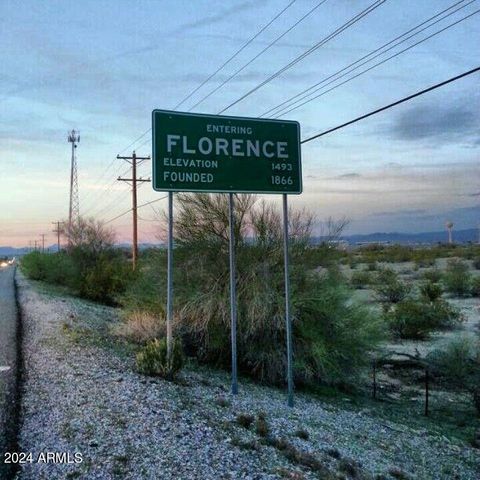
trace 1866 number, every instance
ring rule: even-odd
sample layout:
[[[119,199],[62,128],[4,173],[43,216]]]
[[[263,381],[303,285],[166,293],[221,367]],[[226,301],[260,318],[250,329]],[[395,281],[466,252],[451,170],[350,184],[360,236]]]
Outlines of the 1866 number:
[[[272,175],[271,177],[271,181],[273,185],[293,185],[293,180],[289,175],[288,177],[277,175]]]

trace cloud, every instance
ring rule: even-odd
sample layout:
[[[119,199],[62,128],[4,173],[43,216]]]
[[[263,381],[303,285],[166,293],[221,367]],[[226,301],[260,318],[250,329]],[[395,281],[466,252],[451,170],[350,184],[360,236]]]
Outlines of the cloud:
[[[360,178],[361,176],[360,174],[355,172],[351,172],[351,173],[342,174],[335,177],[331,177],[333,178],[331,179],[340,180]]]
[[[236,5],[230,7],[218,13],[213,14],[191,22],[186,23],[180,26],[171,33],[172,35],[179,34],[185,34],[186,31],[208,26],[217,23],[224,21],[228,17],[236,15],[243,12],[247,9],[254,7],[258,2],[251,0],[249,1],[245,1]]]
[[[394,216],[406,216],[423,214],[427,213],[425,209],[402,209],[404,210],[388,211],[378,212],[370,214],[369,216],[373,217]]]
[[[391,127],[391,135],[398,140],[414,142],[419,141],[440,144],[444,144],[456,142],[464,143],[470,145],[479,143],[478,126],[480,118],[477,98],[473,97],[455,101],[450,100],[446,103],[431,103],[412,107],[396,116]]]

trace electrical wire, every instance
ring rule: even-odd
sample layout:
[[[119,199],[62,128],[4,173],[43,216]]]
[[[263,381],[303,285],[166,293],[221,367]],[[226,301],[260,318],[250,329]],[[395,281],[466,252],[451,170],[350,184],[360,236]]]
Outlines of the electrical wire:
[[[145,203],[138,206],[137,209],[144,207],[162,200],[169,197],[166,195],[164,196],[159,198]],[[130,209],[105,222],[104,224],[108,224],[127,214],[133,210],[133,208],[130,208]]]
[[[260,117],[268,116],[272,118],[274,110],[283,110],[290,102],[290,106],[306,98],[317,91],[317,87],[323,84],[333,78],[348,70],[350,70],[334,80],[337,80],[368,62],[359,63],[370,57],[369,62],[409,39],[434,25],[442,20],[464,8],[477,0],[472,0],[465,4],[465,0],[461,0],[413,27],[407,31],[396,37],[353,62],[339,70],[277,105],[263,112]],[[461,4],[464,4],[452,12],[435,21],[434,23],[430,23],[433,20]],[[431,24],[416,33],[415,31],[428,23]],[[414,34],[395,44],[399,40],[413,32]],[[353,69],[350,68],[356,65],[358,66]],[[389,47],[388,50],[384,48]]]
[[[326,94],[353,80],[396,57],[411,49],[424,42],[432,38],[475,15],[479,13],[480,9],[479,9],[457,21],[452,23],[441,29],[398,52],[375,64],[327,90],[303,102],[296,106],[276,114],[276,116],[282,116]]]
[[[232,60],[251,43],[273,23],[289,8],[297,1],[293,0],[284,8],[271,20],[263,27],[252,37],[238,50],[213,73],[189,94],[174,107],[173,110],[176,110],[187,100],[210,80],[226,66]],[[152,130],[150,128],[129,144],[118,153],[119,155],[134,145]],[[144,145],[147,141],[138,146],[137,149]]]
[[[333,39],[382,5],[387,0],[376,0],[365,9],[353,17],[348,21],[301,54],[295,58],[290,62],[263,81],[248,91],[240,97],[219,111],[218,114],[222,114],[227,110],[236,105],[255,92],[294,66],[308,56]]]
[[[304,144],[340,129],[353,124],[369,117],[401,104],[434,90],[453,82],[478,72],[480,71],[480,66],[475,68],[441,82],[424,89],[385,106],[372,111],[347,122],[314,135],[303,140],[299,143]]]
[[[297,1],[293,0],[285,7],[265,25],[252,37],[248,40],[216,70],[202,82],[192,91],[179,102],[176,105],[172,110],[176,110],[207,83],[214,77],[227,65],[235,58],[262,33],[271,25],[287,10]]]
[[[263,54],[276,44],[280,40],[284,37],[297,26],[309,16],[317,9],[328,0],[322,0],[318,3],[305,14],[290,27],[280,35],[278,36],[250,60],[232,74],[198,101],[193,106],[188,109],[188,111],[191,111],[198,106],[215,93],[234,78]]]

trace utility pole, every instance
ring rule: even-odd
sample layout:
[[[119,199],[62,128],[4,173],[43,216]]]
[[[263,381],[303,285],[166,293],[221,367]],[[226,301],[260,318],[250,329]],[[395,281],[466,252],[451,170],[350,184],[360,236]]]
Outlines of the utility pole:
[[[132,184],[132,201],[133,223],[132,253],[132,262],[134,271],[136,268],[138,256],[138,228],[137,205],[137,182],[150,182],[151,178],[145,179],[141,178],[137,178],[137,167],[142,161],[150,160],[150,156],[142,157],[138,157],[134,150],[131,157],[125,157],[117,155],[117,159],[121,159],[126,161],[132,165],[132,178],[124,178],[118,177],[117,181],[124,181]]]
[[[37,240],[35,240],[34,243],[35,247],[34,245],[34,250],[37,251]]]
[[[42,253],[46,252],[45,251],[45,234],[41,234],[42,240]]]
[[[57,250],[59,253],[61,249],[60,240],[61,231],[60,226],[63,222],[58,221],[56,222],[51,222],[57,227],[52,231],[57,234]]]

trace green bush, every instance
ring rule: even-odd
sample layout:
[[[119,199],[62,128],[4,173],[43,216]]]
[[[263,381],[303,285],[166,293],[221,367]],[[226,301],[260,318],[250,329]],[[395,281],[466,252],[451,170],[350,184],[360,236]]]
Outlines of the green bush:
[[[443,276],[442,272],[438,269],[437,268],[433,268],[423,272],[421,276],[424,280],[429,281],[433,283],[437,283],[441,281],[443,277]]]
[[[473,267],[478,270],[480,270],[480,257],[475,257],[473,260]]]
[[[355,288],[359,289],[368,288],[372,284],[374,280],[370,272],[366,271],[355,271],[352,275],[350,280],[350,284]]]
[[[80,296],[99,302],[115,305],[118,296],[124,291],[133,274],[131,267],[125,259],[121,252],[112,248],[104,250],[93,255],[82,247],[74,247],[70,254],[78,270],[78,274],[72,283],[75,290]]]
[[[453,328],[462,320],[462,316],[458,310],[442,299],[438,299],[432,302],[414,299],[405,299],[392,307],[386,314],[386,318],[389,326],[393,334],[397,337],[404,339],[411,339],[422,340],[428,338],[433,331],[437,330]]]
[[[167,357],[167,345],[166,338],[159,339],[155,339],[146,344],[137,354],[136,359],[136,365],[139,372],[151,376],[159,376],[168,379],[173,380],[178,374],[183,367],[184,363],[184,358],[181,344],[178,340],[173,342],[172,347],[172,353],[170,362]]]
[[[376,280],[376,284],[374,288],[375,291],[379,300],[384,303],[392,303],[394,304],[402,301],[407,297],[411,290],[411,286],[400,279],[397,273],[390,269],[386,268],[379,272]]]
[[[471,294],[476,297],[480,297],[480,277],[474,277],[471,283]]]
[[[475,406],[478,414],[480,415],[480,343],[477,337],[466,334],[462,336],[449,341],[429,354],[427,358],[436,377],[437,381],[443,384],[447,388],[452,388],[466,390],[472,393]]]
[[[23,272],[30,278],[34,280],[43,280],[45,276],[45,268],[43,260],[43,255],[39,252],[34,251],[28,254],[24,255],[21,261],[20,265]]]
[[[428,301],[432,302],[440,298],[443,292],[441,285],[429,281],[421,284],[419,288],[422,297],[423,297]]]
[[[54,284],[65,286],[71,286],[72,282],[72,278],[76,275],[76,268],[71,258],[63,252],[55,253],[43,253],[35,251],[22,257],[21,263],[21,267],[26,276],[34,280],[39,280]]]
[[[367,308],[351,301],[352,292],[336,269],[323,269],[319,272],[309,268],[310,262],[305,263],[305,252],[310,251],[308,221],[291,211],[291,299],[295,364],[294,369],[297,384],[322,381],[331,383],[354,381],[368,361],[368,354],[384,336],[381,319]],[[186,195],[177,196],[175,266],[175,316],[177,332],[181,335],[187,355],[196,356],[199,361],[227,369],[231,366],[228,242],[228,197],[221,195]],[[271,206],[260,202],[253,208],[252,196],[243,195],[236,197],[236,229],[238,323],[237,334],[239,370],[265,383],[284,384],[286,369],[286,334],[283,265],[282,228],[281,214]],[[164,252],[148,252],[141,264],[140,274],[129,287],[123,298],[125,308],[150,308],[153,313],[161,313],[165,301],[166,283]],[[331,255],[339,255],[333,249]],[[331,249],[322,251],[323,256]]]
[[[471,276],[468,265],[463,261],[456,259],[450,259],[447,264],[447,268],[443,280],[446,287],[447,291],[455,295],[461,296],[465,296],[470,293],[471,283]]]

